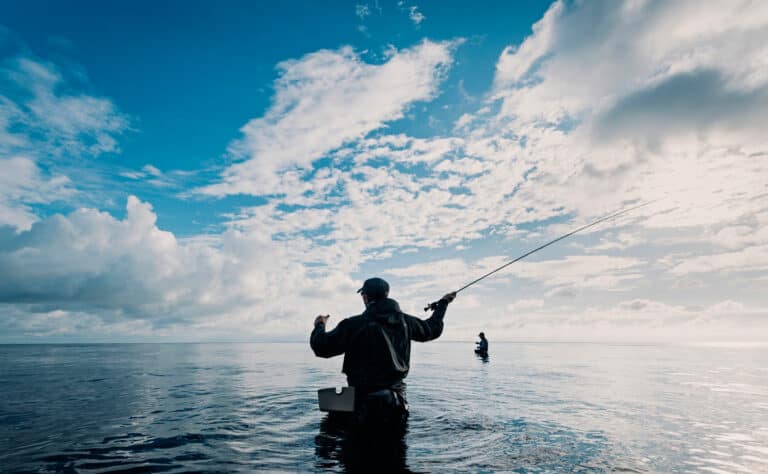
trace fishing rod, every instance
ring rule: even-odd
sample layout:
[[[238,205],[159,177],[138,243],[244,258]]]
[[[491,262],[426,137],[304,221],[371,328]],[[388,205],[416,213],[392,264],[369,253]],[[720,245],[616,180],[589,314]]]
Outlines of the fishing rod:
[[[649,205],[657,200],[653,200],[619,211],[599,219],[576,229],[559,237],[536,248],[510,261],[491,271],[468,283],[454,292],[455,295],[486,278],[515,263],[557,242],[584,230],[610,219],[618,217],[637,209]],[[427,305],[423,311],[435,310],[439,301],[435,301]]]

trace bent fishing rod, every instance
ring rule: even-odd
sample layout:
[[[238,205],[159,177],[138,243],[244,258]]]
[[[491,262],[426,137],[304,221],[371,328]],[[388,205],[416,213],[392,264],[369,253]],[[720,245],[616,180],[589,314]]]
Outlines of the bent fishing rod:
[[[507,267],[557,242],[596,225],[608,220],[619,217],[632,211],[648,205],[657,200],[653,200],[613,213],[576,229],[559,237],[536,248],[504,264],[472,281],[452,293],[457,294],[475,284]],[[427,305],[423,311],[435,310],[439,301],[435,301]]]

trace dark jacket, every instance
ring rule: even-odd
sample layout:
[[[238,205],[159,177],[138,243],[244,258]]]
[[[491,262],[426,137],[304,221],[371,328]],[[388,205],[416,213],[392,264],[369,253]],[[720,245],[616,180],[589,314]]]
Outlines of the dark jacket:
[[[479,342],[475,343],[477,344],[477,348],[476,350],[480,352],[488,352],[488,342],[486,338],[482,338]]]
[[[342,320],[331,332],[325,332],[325,325],[321,323],[316,324],[310,338],[310,344],[316,356],[328,358],[344,353],[343,371],[347,375],[348,385],[371,390],[377,388],[391,387],[400,383],[408,375],[410,358],[411,340],[423,342],[439,338],[443,329],[443,319],[447,306],[446,301],[441,301],[429,319],[424,320],[403,313],[395,300],[387,298],[369,303],[363,314]]]

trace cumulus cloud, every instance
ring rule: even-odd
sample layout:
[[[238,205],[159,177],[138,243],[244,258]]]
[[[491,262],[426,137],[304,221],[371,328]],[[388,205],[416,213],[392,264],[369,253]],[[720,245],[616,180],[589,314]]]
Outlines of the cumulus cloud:
[[[648,286],[653,278],[673,285],[687,274],[724,271],[745,273],[763,267],[759,248],[766,243],[761,224],[766,208],[767,144],[759,125],[764,122],[766,77],[765,56],[767,11],[745,1],[703,5],[695,2],[597,2],[570,4],[555,2],[522,45],[508,47],[499,58],[490,105],[498,105],[498,114],[490,107],[462,117],[451,151],[438,155],[407,189],[416,200],[419,194],[413,191],[438,176],[452,201],[431,195],[432,205],[418,210],[423,221],[451,222],[456,235],[466,235],[470,241],[492,229],[514,235],[520,224],[573,217],[585,220],[632,203],[659,198],[659,202],[618,224],[626,226],[617,236],[579,249],[589,254],[606,251],[658,255],[684,244],[689,247],[666,267],[642,264],[646,258],[574,255],[550,262],[523,262],[508,273],[550,288],[548,295]],[[433,273],[416,264],[390,274],[404,276],[409,273],[445,282],[454,281],[472,266],[460,261],[429,262]],[[715,278],[704,278],[686,296],[694,301],[718,285]],[[407,222],[411,215],[405,203],[390,203]],[[720,256],[713,244],[737,250]],[[409,235],[417,247],[431,239]],[[473,219],[466,219],[458,209],[472,209]]]
[[[760,193],[760,186],[747,176],[757,170],[765,172],[765,163],[756,163],[752,156],[765,151],[767,144],[758,124],[766,119],[765,33],[768,17],[766,9],[749,2],[715,2],[705,5],[695,2],[593,2],[569,5],[557,1],[534,27],[534,33],[519,46],[506,48],[497,65],[494,96],[501,101],[501,112],[527,141],[542,135],[541,129],[557,129],[565,133],[547,136],[547,145],[556,147],[556,162],[543,158],[537,165],[542,176],[562,176],[563,169],[571,169],[569,185],[580,182],[589,185],[610,182],[610,188],[602,187],[600,195],[645,198],[676,194],[685,201],[675,215],[683,215],[698,204],[699,199],[719,190],[707,181],[719,181],[725,197],[740,192]],[[703,175],[699,192],[690,189],[693,180],[680,173],[683,169]],[[721,179],[726,166],[748,172],[726,182]],[[577,203],[583,212],[590,204]],[[551,192],[564,193],[552,186]]]
[[[767,242],[764,231],[768,141],[759,126],[766,120],[766,56],[768,9],[750,2],[597,2],[581,3],[555,2],[521,45],[507,47],[499,57],[491,100],[499,112],[482,111],[462,117],[463,150],[485,166],[486,174],[466,184],[471,193],[494,199],[485,189],[500,189],[490,183],[512,182],[514,191],[495,209],[503,210],[510,204],[532,210],[526,215],[506,214],[522,220],[558,216],[593,216],[632,202],[660,199],[621,229],[596,244],[570,247],[577,252],[651,256],[647,265],[640,264],[646,258],[568,256],[551,266],[546,262],[524,262],[508,271],[514,276],[530,278],[552,288],[547,297],[570,294],[569,309],[548,322],[530,320],[544,328],[566,320],[565,312],[585,315],[586,288],[603,291],[615,288],[631,288],[635,294],[666,294],[663,282],[676,288],[674,299],[694,302],[729,297],[722,278],[746,282],[765,268],[764,247]],[[670,315],[702,323],[702,317],[723,311],[723,306],[687,307],[651,301],[650,297],[599,311],[606,329],[637,319],[639,313],[659,327],[674,320]],[[759,319],[765,312],[736,303],[729,305],[729,312]],[[505,165],[514,161],[521,171],[514,179]],[[695,276],[696,284],[682,284]]]
[[[230,337],[238,327],[245,333],[293,334],[307,323],[306,307],[290,303],[299,298],[306,304],[319,304],[324,294],[354,294],[354,283],[343,274],[331,272],[309,278],[306,268],[300,263],[302,254],[299,248],[273,241],[267,235],[256,233],[246,234],[233,230],[212,238],[180,241],[171,233],[158,228],[155,214],[150,205],[132,196],[127,201],[125,218],[121,220],[92,209],[79,209],[68,215],[56,215],[33,224],[29,230],[18,233],[0,227],[0,272],[5,276],[0,282],[0,317],[10,318],[21,310],[36,315],[41,336],[51,329],[43,323],[63,321],[80,313],[104,326],[128,324],[131,320],[142,321],[139,326],[160,331],[175,326],[186,327],[185,331],[194,332],[197,327],[206,339],[227,327]],[[343,302],[339,308],[349,308]]]
[[[595,124],[595,132],[600,139],[613,140],[628,136],[655,145],[663,141],[666,137],[684,133],[704,134],[712,130],[728,133],[758,137],[764,132],[758,124],[765,122],[768,118],[765,106],[768,102],[768,83],[753,89],[745,89],[731,85],[720,70],[697,70],[692,72],[683,72],[664,79],[658,83],[623,97],[614,105],[599,116]],[[659,117],[664,117],[664,121],[658,121]]]
[[[504,138],[508,154],[527,164],[526,178],[511,200],[540,214],[548,208],[562,215],[596,215],[629,202],[660,199],[659,204],[647,209],[640,225],[647,230],[666,230],[668,238],[687,228],[688,243],[731,242],[731,246],[766,243],[752,223],[765,211],[765,202],[768,142],[759,125],[766,120],[768,76],[765,72],[768,10],[751,2],[601,2],[581,3],[555,2],[522,44],[506,48],[498,60],[492,97],[499,108],[499,114],[478,113],[461,121],[474,125],[464,145],[486,163],[499,152],[492,145]],[[488,176],[506,176],[503,166],[493,166]],[[711,228],[721,229],[719,238],[710,236]],[[626,248],[623,243],[600,248]]]
[[[497,65],[496,94],[505,98],[505,110],[521,118],[577,117],[580,112],[598,109],[622,98],[681,74],[705,70],[719,71],[732,85],[750,88],[765,82],[764,29],[768,15],[765,8],[748,1],[714,2],[704,6],[694,1],[673,2],[597,2],[569,5],[556,1],[534,28],[533,34],[518,47],[507,47]]]
[[[178,322],[212,331],[257,326],[286,334],[305,329],[292,290],[299,287],[304,305],[355,310],[346,295],[354,290],[351,276],[374,270],[392,280],[410,311],[425,294],[435,296],[508,260],[486,244],[543,243],[572,225],[634,203],[659,198],[657,203],[593,233],[545,260],[526,261],[461,295],[452,308],[458,315],[445,337],[464,338],[482,322],[497,334],[517,337],[586,338],[595,335],[654,338],[668,326],[670,336],[721,336],[743,321],[762,329],[768,303],[759,291],[736,293],[737,289],[723,285],[722,275],[742,283],[765,269],[768,151],[764,133],[768,11],[765,6],[744,2],[555,2],[520,45],[510,45],[499,56],[492,90],[479,110],[462,115],[452,136],[415,137],[387,132],[388,123],[404,118],[413,104],[435,98],[453,60],[453,42],[426,42],[392,53],[383,63],[368,63],[352,48],[319,51],[280,64],[273,102],[264,115],[247,123],[230,151],[235,160],[215,182],[196,191],[210,195],[248,194],[268,197],[265,205],[242,208],[228,216],[225,233],[181,241],[158,228],[149,205],[132,198],[124,221],[90,209],[36,223],[26,232],[3,234],[2,270],[30,277],[9,280],[0,294],[14,308],[36,304],[37,329],[101,307],[115,321],[144,321],[157,331]],[[16,120],[26,105],[3,108],[0,125]],[[2,140],[24,142],[6,126]],[[472,250],[446,258],[446,247]],[[145,166],[140,176],[156,176],[159,171]]]
[[[434,42],[426,40],[414,47],[395,52],[382,64],[367,64],[351,47],[313,52],[299,59],[282,62],[277,66],[280,76],[276,83],[273,104],[263,117],[251,120],[242,128],[243,138],[232,145],[233,153],[245,160],[226,168],[220,183],[204,187],[201,192],[212,195],[241,194],[265,195],[279,192],[277,172],[293,167],[306,168],[314,161],[348,142],[365,137],[369,132],[382,128],[386,123],[403,117],[407,108],[415,102],[431,99],[437,94],[439,85],[453,61],[451,51],[456,42]]]

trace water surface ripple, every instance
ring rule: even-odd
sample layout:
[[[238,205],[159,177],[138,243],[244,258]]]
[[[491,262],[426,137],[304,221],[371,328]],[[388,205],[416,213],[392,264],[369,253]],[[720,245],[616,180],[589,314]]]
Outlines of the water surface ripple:
[[[576,344],[494,344],[488,362],[474,357],[471,344],[438,342],[414,347],[408,390],[411,413],[405,438],[377,447],[373,455],[363,441],[353,439],[316,409],[316,389],[344,385],[340,359],[315,359],[306,344],[0,345],[0,472],[97,472],[282,471],[337,471],[378,468],[419,472],[476,471],[559,472],[768,472],[768,347]]]

